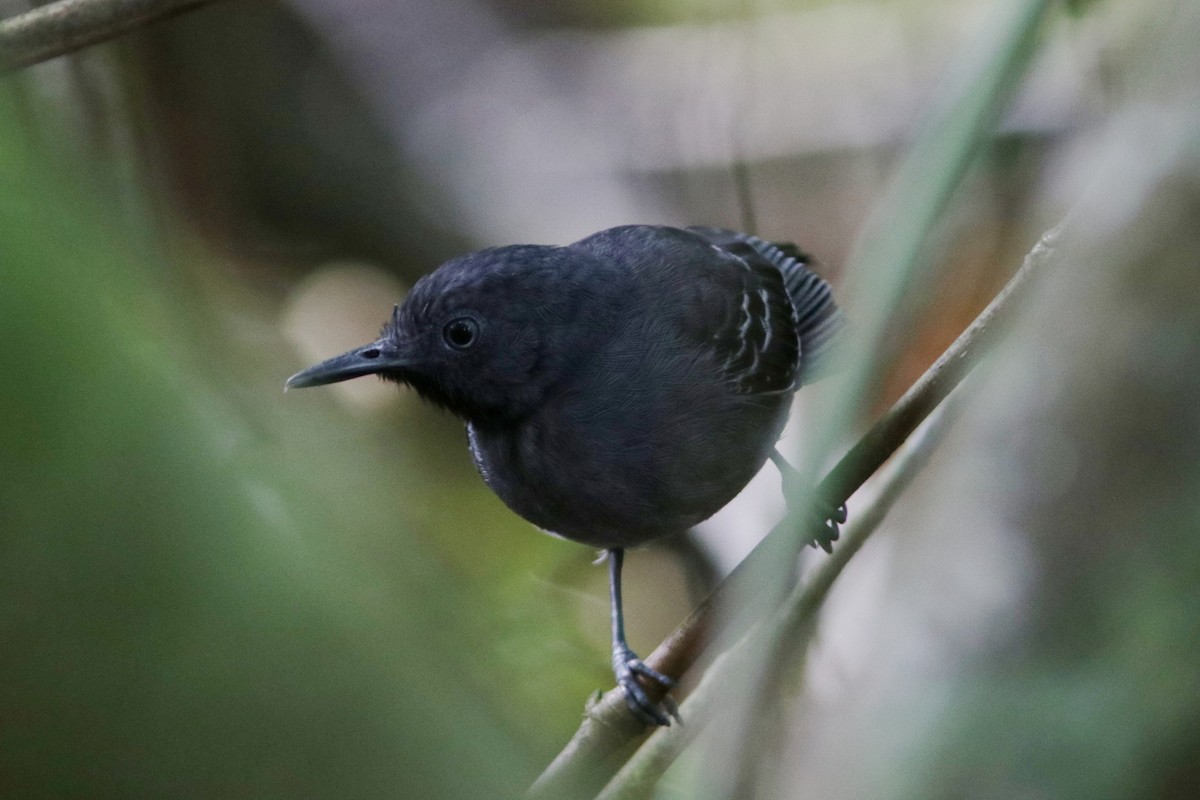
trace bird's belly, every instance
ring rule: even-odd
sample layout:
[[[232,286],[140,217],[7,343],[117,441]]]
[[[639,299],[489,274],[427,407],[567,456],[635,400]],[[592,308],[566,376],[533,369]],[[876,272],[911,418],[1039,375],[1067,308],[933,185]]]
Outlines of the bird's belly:
[[[600,548],[635,545],[664,534],[635,528],[617,511],[619,504],[598,494],[595,483],[569,467],[551,453],[533,452],[520,436],[485,431],[468,424],[468,436],[472,457],[481,476],[492,491],[515,513],[549,533]]]
[[[587,437],[584,442],[558,434],[552,425],[529,430],[494,432],[467,426],[473,460],[486,483],[511,510],[544,530],[582,543],[601,548],[634,546],[685,530],[711,516],[729,502],[761,468],[775,442],[786,413],[786,404],[755,417],[742,415],[738,429],[669,431],[665,437],[623,429],[618,443]]]

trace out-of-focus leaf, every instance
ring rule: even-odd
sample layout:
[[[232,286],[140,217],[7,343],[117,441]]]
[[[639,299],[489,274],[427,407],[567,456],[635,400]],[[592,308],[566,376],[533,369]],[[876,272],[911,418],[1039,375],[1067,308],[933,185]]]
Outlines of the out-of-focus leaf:
[[[445,569],[425,551],[398,516],[390,532],[409,557],[383,571],[340,536],[364,505],[368,525],[383,512],[362,498],[386,497],[389,487],[371,474],[327,475],[331,485],[354,481],[356,490],[332,497],[307,491],[330,469],[254,432],[251,420],[267,408],[238,410],[196,369],[206,332],[162,266],[148,263],[137,233],[71,186],[70,175],[49,165],[13,123],[12,97],[0,94],[0,444],[0,789],[6,796],[151,797],[456,797],[512,795],[535,768],[472,676],[471,659],[490,650],[486,637],[459,614]]]

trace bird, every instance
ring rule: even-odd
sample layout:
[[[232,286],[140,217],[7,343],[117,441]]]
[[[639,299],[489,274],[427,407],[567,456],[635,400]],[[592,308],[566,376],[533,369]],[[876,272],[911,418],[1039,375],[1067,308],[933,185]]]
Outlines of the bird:
[[[378,339],[294,374],[284,388],[312,387],[372,374],[405,386],[465,421],[470,454],[483,480],[512,511],[546,532],[602,550],[609,563],[613,672],[632,712],[647,725],[667,725],[679,715],[673,701],[652,702],[638,677],[672,689],[674,681],[645,664],[626,642],[620,576],[625,550],[689,529],[726,505],[771,459],[786,481],[797,476],[776,448],[796,390],[823,374],[845,325],[828,283],[811,269],[812,259],[796,247],[721,228],[627,225],[606,229],[568,245],[515,245],[487,248],[454,258],[418,280],[384,325]],[[829,550],[847,513],[831,504],[817,512],[825,523],[809,542]]]

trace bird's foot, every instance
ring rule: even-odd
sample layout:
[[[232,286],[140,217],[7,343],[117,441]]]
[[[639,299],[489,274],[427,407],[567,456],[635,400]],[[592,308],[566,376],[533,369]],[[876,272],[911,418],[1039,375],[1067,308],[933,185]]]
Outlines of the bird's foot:
[[[672,717],[682,725],[677,706],[672,698],[665,695],[660,703],[651,700],[638,678],[640,676],[661,685],[669,690],[675,686],[674,680],[649,667],[629,647],[615,647],[613,654],[613,667],[617,682],[624,692],[628,706],[634,715],[645,724],[652,726],[670,726]]]
[[[819,547],[827,553],[832,553],[832,543],[838,540],[840,536],[840,525],[846,522],[848,515],[847,508],[844,503],[834,508],[829,501],[822,502],[818,500],[812,511],[815,532],[809,544],[813,547]]]
[[[814,547],[819,547],[828,553],[832,553],[832,543],[840,538],[840,525],[846,522],[848,515],[845,503],[836,506],[819,493],[812,503],[804,509],[810,517],[814,532],[808,544]],[[790,513],[794,513],[798,510],[793,499],[802,496],[809,486],[804,484],[800,474],[776,449],[772,451],[770,458],[776,465],[780,472],[785,496]]]

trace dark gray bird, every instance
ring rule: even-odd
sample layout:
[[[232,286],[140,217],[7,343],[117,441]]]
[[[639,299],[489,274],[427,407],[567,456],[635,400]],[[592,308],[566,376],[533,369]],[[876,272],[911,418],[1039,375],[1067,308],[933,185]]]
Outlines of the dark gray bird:
[[[775,449],[795,391],[815,375],[843,323],[827,284],[806,266],[806,257],[794,248],[722,229],[627,226],[605,230],[565,247],[520,245],[486,249],[455,258],[420,280],[383,328],[379,339],[291,376],[287,387],[310,387],[370,374],[401,383],[466,420],[470,450],[482,478],[513,511],[544,530],[609,552],[615,673],[634,713],[648,723],[670,724],[664,710],[648,698],[636,675],[670,686],[672,680],[645,665],[625,643],[619,577],[624,549],[688,529],[727,505],[771,457],[788,479],[790,468]],[[846,514],[837,508],[818,542],[827,550]]]

